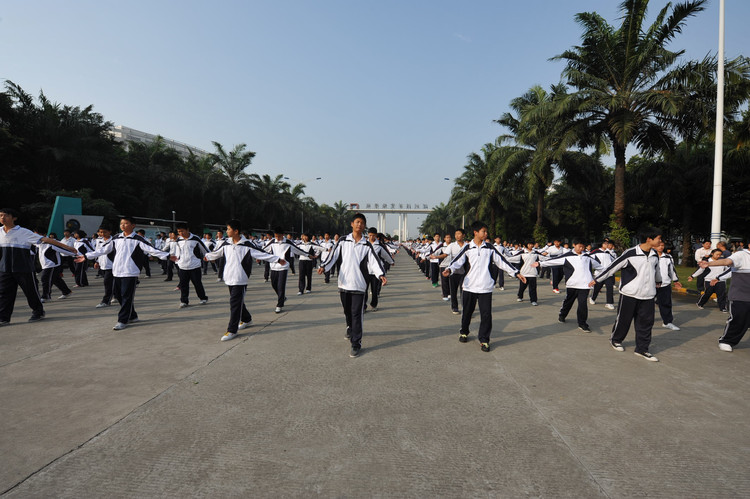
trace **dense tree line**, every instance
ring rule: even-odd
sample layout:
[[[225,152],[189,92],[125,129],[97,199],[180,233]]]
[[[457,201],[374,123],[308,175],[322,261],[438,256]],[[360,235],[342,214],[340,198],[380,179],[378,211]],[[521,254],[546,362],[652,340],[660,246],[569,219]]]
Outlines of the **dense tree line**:
[[[493,233],[508,239],[545,241],[552,237],[582,237],[592,241],[614,234],[626,245],[629,233],[648,223],[663,226],[672,242],[682,245],[686,255],[692,238],[708,236],[711,215],[716,94],[717,57],[709,55],[702,60],[679,63],[684,51],[667,49],[691,17],[702,11],[706,0],[691,1],[663,7],[649,26],[645,22],[649,0],[628,0],[621,3],[620,26],[613,26],[595,12],[580,13],[575,18],[583,30],[580,44],[551,59],[566,62],[560,81],[547,91],[537,84],[510,103],[510,110],[495,121],[504,131],[494,143],[485,144],[478,153],[471,153],[461,175],[456,179],[450,200],[436,208],[423,223],[423,232],[445,231],[460,226],[463,217],[485,219]],[[750,92],[750,60],[741,56],[725,62],[723,232],[748,237],[747,213],[750,202],[750,143],[750,113],[747,108]],[[614,156],[614,167],[603,166],[602,157]],[[627,159],[628,147],[637,149],[638,153]]]
[[[171,219],[172,210],[176,211],[178,219],[187,220],[197,232],[206,224],[221,224],[231,217],[241,218],[246,226],[258,229],[280,226],[286,231],[300,231],[303,223],[305,231],[318,232],[328,231],[344,233],[348,228],[348,207],[342,200],[331,206],[318,204],[305,194],[305,184],[290,185],[281,174],[274,176],[248,173],[255,152],[247,151],[244,143],[227,151],[219,142],[214,142],[215,152],[207,156],[194,154],[184,157],[160,139],[150,144],[133,142],[126,144],[116,142],[110,132],[113,125],[89,106],[84,108],[51,102],[42,91],[36,99],[11,81],[6,81],[4,91],[0,93],[0,163],[3,167],[0,183],[1,205],[19,208],[24,216],[24,226],[47,227],[56,195],[82,197],[84,214],[104,216],[110,223],[116,223],[118,216],[124,214],[149,218]]]

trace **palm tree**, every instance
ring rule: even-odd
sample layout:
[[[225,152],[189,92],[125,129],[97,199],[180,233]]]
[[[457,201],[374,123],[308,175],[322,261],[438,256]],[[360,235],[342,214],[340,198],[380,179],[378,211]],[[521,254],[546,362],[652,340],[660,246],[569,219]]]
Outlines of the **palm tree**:
[[[228,153],[220,143],[213,141],[216,152],[210,155],[218,171],[223,175],[227,182],[228,187],[226,199],[230,212],[230,218],[235,218],[236,212],[237,200],[243,187],[247,185],[250,179],[245,170],[251,163],[257,153],[250,151],[245,151],[246,144],[242,143],[237,145]]]
[[[694,0],[664,7],[650,26],[644,26],[649,0],[624,0],[620,6],[622,24],[616,29],[595,12],[576,14],[576,20],[584,29],[581,45],[564,52],[552,59],[568,61],[562,74],[576,91],[562,101],[556,114],[560,116],[568,114],[575,116],[575,126],[582,125],[611,142],[615,158],[614,213],[621,226],[625,221],[625,174],[627,145],[634,144],[642,152],[649,154],[674,148],[674,141],[662,119],[673,115],[677,109],[679,97],[678,91],[664,84],[670,80],[668,74],[684,51],[670,51],[665,47],[681,32],[686,20],[704,9],[705,0]]]
[[[267,174],[260,175],[256,174],[251,174],[248,178],[249,183],[253,190],[256,199],[258,215],[261,223],[265,224],[269,228],[274,228],[276,223],[283,219],[284,215],[288,209],[289,184],[283,180],[283,175],[279,174],[273,178]]]

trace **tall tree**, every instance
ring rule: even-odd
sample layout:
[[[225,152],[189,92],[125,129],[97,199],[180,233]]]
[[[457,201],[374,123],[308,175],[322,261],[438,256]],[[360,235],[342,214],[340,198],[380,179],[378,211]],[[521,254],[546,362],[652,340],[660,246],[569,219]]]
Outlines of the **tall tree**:
[[[225,199],[230,212],[230,218],[235,218],[238,199],[243,188],[249,184],[250,176],[244,171],[251,163],[256,154],[255,152],[245,150],[247,146],[244,143],[235,145],[231,151],[227,152],[220,143],[213,141],[213,144],[216,150],[211,156],[217,168],[227,181],[227,188]]]
[[[676,90],[665,85],[670,79],[668,74],[684,51],[671,51],[666,47],[682,30],[688,18],[703,10],[706,0],[695,0],[664,6],[650,26],[644,26],[649,0],[624,0],[619,7],[622,14],[620,26],[616,28],[595,12],[576,14],[576,20],[583,27],[582,44],[552,58],[568,62],[562,74],[576,91],[562,101],[558,109],[558,115],[571,114],[588,128],[609,140],[615,156],[614,212],[618,222],[624,226],[626,203],[625,185],[626,147],[632,144],[644,153],[649,154],[674,148],[674,141],[661,118],[673,115],[677,108],[679,96]]]

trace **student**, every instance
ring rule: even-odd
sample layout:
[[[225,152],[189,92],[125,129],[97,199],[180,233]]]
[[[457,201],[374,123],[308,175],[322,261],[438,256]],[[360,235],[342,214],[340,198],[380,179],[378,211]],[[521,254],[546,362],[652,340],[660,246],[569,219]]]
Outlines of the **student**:
[[[723,312],[728,312],[727,305],[727,299],[726,280],[728,280],[731,274],[728,267],[724,266],[712,266],[707,268],[700,268],[687,280],[692,281],[694,277],[703,277],[704,282],[708,281],[709,285],[704,287],[704,291],[696,304],[699,309],[703,309],[705,305],[713,294],[716,292],[719,309]],[[723,258],[723,252],[719,247],[712,251],[710,262],[717,261]]]
[[[244,304],[244,300],[247,289],[249,274],[255,260],[259,260],[277,262],[283,265],[284,260],[275,255],[271,255],[257,249],[246,238],[241,235],[242,227],[238,220],[231,220],[227,222],[226,241],[214,251],[207,253],[204,257],[206,261],[214,261],[221,258],[225,259],[224,276],[223,281],[228,287],[230,298],[230,317],[226,333],[221,337],[221,341],[227,341],[237,337],[237,331],[243,329],[252,324],[252,317]]]
[[[54,284],[62,293],[59,299],[65,299],[69,297],[72,292],[68,287],[62,277],[62,258],[66,256],[73,256],[75,253],[64,250],[54,245],[42,242],[36,245],[37,249],[36,255],[38,259],[41,269],[41,277],[42,289],[41,302],[44,303],[51,300],[51,288]],[[56,239],[54,234],[50,232],[49,239]],[[37,230],[36,233],[41,235],[41,230]]]
[[[39,321],[45,317],[45,312],[38,291],[34,275],[35,267],[32,251],[32,246],[44,243],[52,245],[69,252],[75,254],[75,249],[51,238],[42,236],[16,224],[19,214],[14,208],[2,208],[0,212],[0,265],[0,326],[6,326],[10,323],[18,288],[22,290],[32,311],[29,322]]]
[[[451,260],[447,252],[447,248],[452,242],[452,238],[450,234],[446,234],[443,239],[443,243],[436,252],[429,256],[439,260],[439,271],[442,296],[443,301],[448,301],[451,299],[450,278],[441,274],[448,266]]]
[[[284,260],[284,264],[276,262],[270,264],[271,284],[278,297],[275,313],[281,313],[285,303],[286,299],[285,291],[289,265],[287,258],[289,253],[298,255],[315,254],[311,249],[311,253],[306,253],[301,250],[291,241],[285,238],[281,229],[277,228],[274,232],[274,238],[262,249],[267,252],[275,255]]]
[[[74,238],[71,230],[65,229],[63,232],[63,238],[59,241],[63,244],[70,247],[74,247],[75,238]],[[73,257],[64,256],[62,262],[62,267],[70,270],[72,276],[75,277],[75,263]]]
[[[460,313],[458,306],[458,295],[465,277],[465,265],[453,271],[449,277],[451,310],[454,315],[459,315]],[[445,261],[447,260],[446,265],[441,274],[444,278],[443,274],[452,261],[457,257],[467,243],[464,239],[464,229],[457,229],[454,234],[456,240],[448,245],[445,251],[446,255]],[[503,273],[498,271],[499,274]]]
[[[608,239],[604,239],[600,248],[592,251],[590,255],[598,261],[604,270],[618,257],[614,249],[614,244]],[[602,288],[606,286],[606,301],[605,308],[612,310],[614,309],[614,292],[615,276],[610,276],[609,278],[595,286],[588,303],[595,306],[597,297]],[[598,269],[594,274],[595,277],[601,272]]]
[[[127,216],[121,218],[120,223],[121,233],[114,236],[110,242],[97,250],[89,252],[76,258],[76,262],[81,262],[85,259],[94,259],[114,252],[112,272],[114,277],[113,288],[114,297],[120,304],[117,323],[112,330],[123,330],[130,324],[139,321],[138,315],[134,307],[134,297],[136,289],[136,283],[140,274],[146,254],[162,259],[170,258],[169,252],[157,250],[144,239],[134,233],[135,222],[133,217]],[[171,256],[173,262],[177,257]]]
[[[379,238],[383,234],[378,234],[376,228],[373,227],[368,230],[368,241],[372,246],[375,253],[379,259],[385,275],[386,271],[386,263],[388,266],[396,264],[389,251],[384,246]],[[370,302],[371,310],[374,312],[378,310],[379,300],[379,296],[381,289],[381,283],[379,277],[371,273],[368,276],[368,286],[365,293],[364,308],[366,311],[368,307],[368,298],[369,290],[372,289],[372,299]]]
[[[169,238],[163,243],[162,251],[167,252],[170,256],[175,256],[177,251],[177,231],[169,231]],[[165,282],[169,282],[173,280],[173,276],[175,264],[174,260],[169,257],[166,261],[166,276],[167,276],[164,280]],[[179,286],[174,289],[179,291]]]
[[[460,269],[468,260],[469,269],[465,276],[463,283],[463,309],[459,341],[465,344],[468,340],[469,328],[472,316],[478,301],[480,314],[480,321],[478,337],[482,352],[490,352],[490,338],[492,327],[492,293],[494,285],[494,281],[489,269],[490,263],[494,263],[500,271],[504,270],[525,282],[526,278],[515,268],[490,244],[485,242],[487,235],[487,226],[481,222],[477,221],[472,224],[473,240],[466,244],[444,272],[443,275],[449,276]]]
[[[304,252],[308,253],[299,257],[299,268],[298,295],[311,292],[312,273],[313,269],[314,261],[322,248],[310,242],[310,235],[304,232],[301,236],[302,242],[297,246]],[[310,255],[311,250],[313,254]]]
[[[204,245],[209,253],[215,249],[216,244],[213,240],[210,233],[204,233],[203,240]],[[205,259],[201,261],[202,275],[207,275],[208,265],[210,264],[215,274],[217,271],[216,264],[212,261],[210,262]]]
[[[662,279],[656,290],[656,300],[663,323],[662,327],[675,331],[680,331],[679,327],[673,324],[673,319],[671,289],[672,281],[677,289],[683,288],[681,284],[675,270],[674,262],[669,252],[665,252],[665,244],[663,241],[656,247],[656,251],[659,257],[659,271]]]
[[[76,230],[73,234],[75,241],[73,245],[77,252],[85,255],[88,251],[93,251],[93,247],[88,239],[85,231],[81,230]],[[85,287],[89,285],[87,275],[88,262],[84,260],[82,263],[76,263],[74,276],[75,278],[75,287]]]
[[[711,254],[711,248],[712,244],[710,240],[704,240],[701,248],[699,248],[695,251],[695,255],[696,265],[700,267],[700,262],[707,260]],[[699,292],[704,291],[704,280],[702,277],[698,277],[697,284],[697,288]]]
[[[265,261],[264,272],[264,281],[269,283],[270,276],[271,266],[269,261]],[[262,249],[274,239],[274,235],[273,231],[270,231],[264,236]]]
[[[144,260],[143,269],[145,273],[146,278],[151,278],[150,264],[150,260],[148,256],[144,256]],[[135,232],[149,244],[153,246],[152,241],[146,237],[146,233],[144,229],[139,229]]]
[[[184,308],[189,306],[189,288],[191,281],[202,306],[208,303],[208,299],[202,282],[201,273],[201,261],[203,257],[208,251],[199,237],[190,232],[187,224],[180,223],[176,226],[179,236],[176,243],[177,247],[176,253],[181,296],[179,308]]]
[[[534,242],[527,242],[524,250],[512,256],[506,257],[507,261],[511,263],[521,264],[520,272],[526,279],[520,282],[517,297],[517,302],[522,302],[525,291],[528,285],[529,293],[529,298],[532,306],[537,306],[537,279],[538,273],[536,268],[532,265],[539,260],[542,255],[538,251],[534,250]]]
[[[334,245],[332,241],[328,232],[325,232],[323,240],[319,241],[318,243],[322,250],[320,257],[320,262],[321,264],[328,259],[327,258]],[[324,276],[324,281],[327,285],[330,281],[330,272],[326,272]]]
[[[563,269],[556,267],[552,267],[551,272],[551,285],[555,294],[560,294],[559,285],[563,277]],[[563,254],[566,250],[561,246],[561,242],[559,239],[555,239],[552,246],[549,246],[546,251],[548,259]]]
[[[351,344],[350,357],[357,357],[361,350],[361,344],[363,333],[363,317],[365,292],[367,288],[367,274],[375,275],[384,286],[388,283],[379,260],[372,246],[363,235],[366,227],[366,219],[364,215],[356,212],[351,223],[352,232],[336,244],[326,260],[318,270],[318,274],[323,274],[331,270],[339,261],[341,266],[338,277],[338,285],[341,301],[346,319],[347,330],[346,335]]]
[[[433,235],[433,241],[429,246],[426,258],[429,262],[429,276],[431,280],[433,288],[439,287],[439,277],[440,270],[439,266],[440,260],[434,256],[444,245],[438,232]]]
[[[214,251],[219,250],[220,246],[226,243],[227,239],[224,234],[222,230],[217,230],[216,234]],[[217,282],[221,282],[223,280],[223,276],[225,261],[223,258],[221,258],[215,262],[218,268],[217,277]]]
[[[496,281],[495,287],[502,291],[504,290],[504,284],[505,274],[497,269],[496,267],[492,266],[491,270]],[[509,256],[506,250],[506,248],[503,244],[501,239],[498,235],[494,240],[495,241],[493,245],[496,250],[503,256]]]
[[[726,273],[731,272],[732,284],[729,291],[729,315],[723,335],[719,339],[719,347],[721,351],[731,352],[742,339],[750,326],[750,251],[744,247],[727,257],[717,260],[703,261],[699,264],[701,268],[720,266],[732,267]]]
[[[620,296],[617,314],[610,339],[612,348],[620,352],[626,351],[621,343],[627,335],[632,322],[634,322],[636,341],[634,354],[653,362],[659,361],[649,351],[654,321],[654,301],[657,286],[662,280],[659,268],[659,258],[655,250],[661,241],[661,232],[653,227],[641,231],[640,244],[627,250],[606,269],[590,282],[590,288],[621,270]]]
[[[110,254],[99,256],[94,266],[103,272],[104,295],[100,303],[94,308],[103,308],[109,306],[113,297],[113,288],[114,278],[112,272],[112,268],[114,255]],[[102,226],[98,232],[99,236],[95,250],[101,249],[112,240],[111,231],[108,227]]]
[[[561,266],[566,280],[566,295],[558,315],[558,321],[564,323],[574,303],[577,299],[577,316],[578,328],[585,333],[590,333],[591,330],[587,322],[588,314],[587,299],[590,288],[588,284],[593,279],[590,268],[603,269],[602,265],[594,258],[584,251],[584,244],[580,241],[573,241],[573,251],[564,253],[544,261],[531,263],[534,268],[538,266],[556,268]]]

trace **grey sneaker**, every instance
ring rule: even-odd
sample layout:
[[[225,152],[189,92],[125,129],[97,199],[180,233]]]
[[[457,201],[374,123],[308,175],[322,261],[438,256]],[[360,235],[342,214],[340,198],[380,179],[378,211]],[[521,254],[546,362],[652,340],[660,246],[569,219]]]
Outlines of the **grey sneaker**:
[[[113,330],[122,330],[126,328],[127,326],[127,324],[119,322],[117,322],[115,326],[114,325]]]
[[[351,347],[350,356],[352,358],[356,357],[359,355],[361,348],[360,346],[353,346]]]
[[[179,306],[180,309],[185,308],[189,306],[188,303],[181,302]]]

